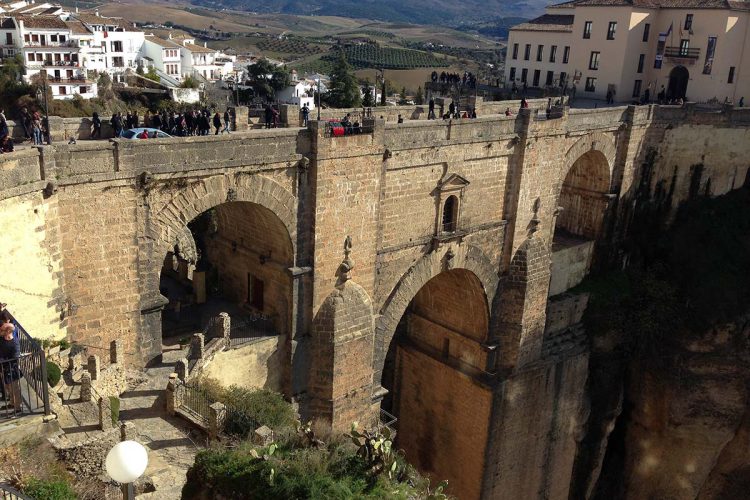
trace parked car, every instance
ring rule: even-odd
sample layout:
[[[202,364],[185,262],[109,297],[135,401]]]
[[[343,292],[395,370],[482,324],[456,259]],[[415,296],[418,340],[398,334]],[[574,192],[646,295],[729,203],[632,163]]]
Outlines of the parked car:
[[[169,138],[174,137],[158,129],[150,128],[135,128],[124,131],[122,137],[126,139],[143,139],[147,138],[142,136],[144,131],[148,134],[148,138],[152,139],[154,138],[161,139],[165,138]]]

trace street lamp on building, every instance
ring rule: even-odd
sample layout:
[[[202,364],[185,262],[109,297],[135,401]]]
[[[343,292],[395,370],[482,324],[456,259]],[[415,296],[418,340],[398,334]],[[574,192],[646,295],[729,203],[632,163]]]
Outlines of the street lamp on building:
[[[146,449],[139,443],[135,441],[129,440],[117,444],[108,452],[105,462],[106,470],[110,477],[122,485],[123,496],[124,500],[134,500],[133,482],[143,475],[148,464],[148,457]]]
[[[46,75],[45,73],[42,73],[42,86],[37,89],[37,100],[43,104],[44,110],[44,128],[46,136],[46,141],[48,145],[51,144],[51,132],[49,122],[47,94],[48,89]]]

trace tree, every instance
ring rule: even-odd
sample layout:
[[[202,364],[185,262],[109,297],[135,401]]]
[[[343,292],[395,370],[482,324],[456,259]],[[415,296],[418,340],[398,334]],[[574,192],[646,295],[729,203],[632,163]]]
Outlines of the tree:
[[[363,88],[363,92],[364,96],[361,104],[365,107],[372,107],[376,105],[373,90],[368,79],[366,79]]]
[[[345,108],[358,107],[362,104],[359,86],[352,69],[346,59],[344,52],[340,50],[338,59],[331,73],[330,86],[325,100],[332,106]]]
[[[185,77],[180,85],[180,88],[193,89],[197,89],[199,85],[196,79],[189,75]]]
[[[406,89],[407,88],[403,87],[400,94],[400,98],[398,102],[399,105],[406,105],[407,103],[406,93]]]
[[[289,86],[291,83],[291,76],[285,67],[275,65],[271,63],[266,59],[262,59],[254,64],[248,66],[248,77],[249,83],[257,96],[263,97],[267,100],[272,99],[277,91]]]
[[[151,66],[145,74],[144,76],[147,78],[156,82],[160,82],[160,77],[157,73],[155,67]]]
[[[424,98],[423,91],[421,86],[419,86],[415,97],[415,104],[420,105],[424,104]]]

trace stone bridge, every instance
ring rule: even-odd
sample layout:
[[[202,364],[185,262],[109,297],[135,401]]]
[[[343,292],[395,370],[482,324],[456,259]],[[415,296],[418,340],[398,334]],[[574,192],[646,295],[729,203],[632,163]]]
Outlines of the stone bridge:
[[[298,403],[303,418],[319,418],[339,432],[355,421],[374,422],[383,408],[398,417],[398,445],[418,468],[438,479],[449,478],[452,491],[464,498],[567,498],[571,472],[588,409],[584,396],[588,358],[579,323],[586,297],[569,293],[598,262],[618,260],[617,240],[625,231],[638,189],[668,189],[674,205],[699,191],[718,195],[743,184],[747,175],[748,110],[705,112],[686,107],[627,107],[566,111],[561,118],[549,119],[528,108],[515,117],[495,115],[472,120],[376,122],[373,133],[327,138],[324,123],[312,122],[307,129],[260,130],[228,136],[139,141],[115,140],[43,147],[0,156],[0,226],[5,237],[0,298],[36,336],[66,337],[94,351],[120,338],[133,365],[160,361],[165,321],[194,313],[211,299],[272,318],[278,341],[272,365],[274,387]]]

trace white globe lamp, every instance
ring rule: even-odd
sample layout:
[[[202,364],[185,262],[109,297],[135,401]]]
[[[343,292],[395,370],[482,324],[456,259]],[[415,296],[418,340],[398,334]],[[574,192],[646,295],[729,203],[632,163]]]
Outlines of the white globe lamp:
[[[123,485],[123,492],[126,498],[132,498],[132,483],[144,474],[148,464],[148,455],[146,449],[139,443],[135,441],[130,440],[117,443],[108,453],[105,462],[106,471],[112,479]]]

